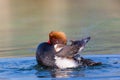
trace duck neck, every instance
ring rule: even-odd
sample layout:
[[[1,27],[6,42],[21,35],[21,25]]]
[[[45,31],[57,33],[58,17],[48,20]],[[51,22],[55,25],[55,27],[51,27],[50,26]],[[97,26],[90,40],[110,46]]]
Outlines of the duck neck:
[[[50,40],[48,40],[47,43],[50,44],[51,44]]]

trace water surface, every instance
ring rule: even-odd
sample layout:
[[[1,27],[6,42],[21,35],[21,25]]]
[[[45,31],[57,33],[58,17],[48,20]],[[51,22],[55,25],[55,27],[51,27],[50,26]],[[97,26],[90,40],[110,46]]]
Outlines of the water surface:
[[[40,66],[38,66],[34,57],[30,57],[16,58],[1,58],[0,61],[0,80],[32,80],[64,80],[77,80],[75,79],[82,80],[114,80],[119,80],[120,78],[120,55],[91,55],[84,55],[85,58],[88,58],[93,60],[96,61],[102,62],[103,64],[98,66],[86,67],[80,67],[73,69],[63,69],[65,70],[57,69],[44,69]]]

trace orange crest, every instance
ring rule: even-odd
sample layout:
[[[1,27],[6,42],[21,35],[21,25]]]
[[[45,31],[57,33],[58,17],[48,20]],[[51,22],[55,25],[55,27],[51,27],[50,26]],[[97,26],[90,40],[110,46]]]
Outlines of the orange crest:
[[[67,43],[67,39],[65,34],[63,33],[65,32],[55,31],[51,31],[49,34],[49,39],[51,44],[66,44]]]

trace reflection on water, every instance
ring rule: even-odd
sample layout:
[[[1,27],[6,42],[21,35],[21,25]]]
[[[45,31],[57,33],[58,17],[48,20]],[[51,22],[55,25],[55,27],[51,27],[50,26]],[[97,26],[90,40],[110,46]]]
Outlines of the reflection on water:
[[[86,36],[91,36],[92,38],[91,42],[88,45],[85,52],[83,53],[94,53],[92,54],[101,53],[119,53],[120,51],[120,39],[120,34],[119,36],[120,30],[120,1],[118,0],[96,0],[98,1],[90,0],[91,1],[85,0],[75,0],[77,1],[69,0],[28,0],[30,1],[24,0],[1,0],[0,3],[0,12],[1,10],[0,17],[0,46],[0,55],[1,57],[16,56],[29,56],[34,55],[36,46],[37,46],[39,42],[46,41],[47,41],[48,37],[48,33],[52,30],[56,30],[63,31],[67,34],[68,39],[79,39]]]
[[[38,71],[35,73],[38,78],[49,78],[47,77],[52,78],[50,77],[55,78],[64,78],[75,77],[73,78],[78,77],[85,77],[84,71],[84,67],[82,70],[82,68],[74,69],[61,69],[63,70],[59,69],[41,69],[41,66],[38,66],[38,65],[34,68]],[[39,68],[40,68],[40,69],[39,70]]]
[[[40,79],[47,80],[45,79],[49,80],[53,79],[54,80],[62,79],[75,80],[80,80],[78,79],[87,80],[91,79],[94,80],[119,80],[120,78],[120,55],[110,55],[112,56],[106,55],[95,55],[91,56],[87,55],[88,56],[83,56],[92,60],[102,62],[103,64],[99,66],[89,67],[82,68],[80,67],[73,69],[43,69],[43,67],[37,65],[36,61],[34,57],[30,57],[16,58],[1,58],[0,61],[0,80],[22,80],[38,80]]]
[[[58,78],[67,78],[72,77],[70,78],[74,77],[73,78],[80,76],[78,77],[85,77],[84,71],[80,70],[68,69],[64,70],[56,70],[52,73],[53,77]]]

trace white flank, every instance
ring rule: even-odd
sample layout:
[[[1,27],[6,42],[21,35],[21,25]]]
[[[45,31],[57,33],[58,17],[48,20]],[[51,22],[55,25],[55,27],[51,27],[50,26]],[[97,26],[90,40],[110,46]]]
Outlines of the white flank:
[[[69,68],[73,68],[78,67],[78,63],[74,60],[72,59],[64,58],[56,56],[55,57],[55,63],[58,68],[62,69]]]

